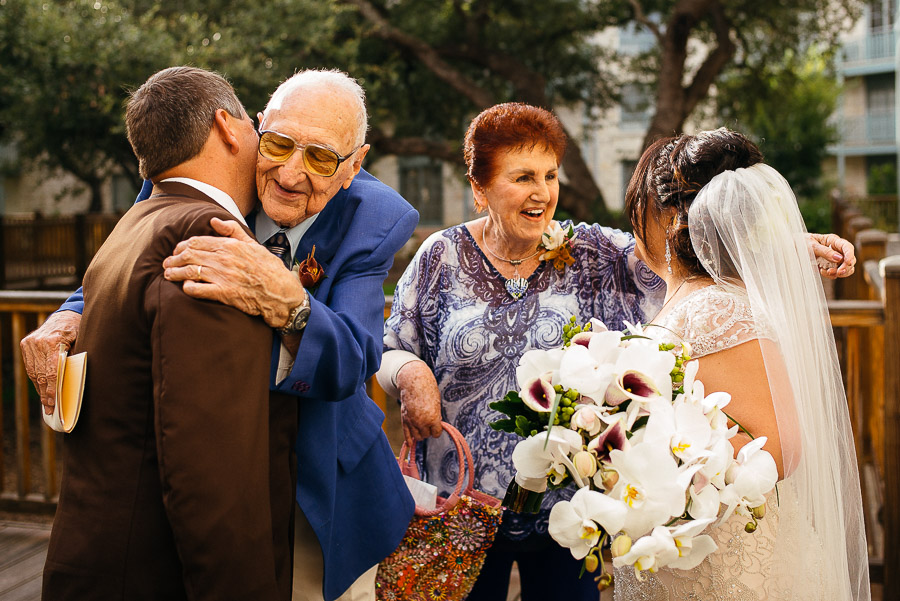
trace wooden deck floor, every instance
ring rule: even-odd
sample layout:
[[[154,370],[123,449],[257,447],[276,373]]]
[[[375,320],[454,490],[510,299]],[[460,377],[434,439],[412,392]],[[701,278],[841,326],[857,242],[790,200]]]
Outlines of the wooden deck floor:
[[[50,535],[50,527],[45,525],[37,525],[6,522],[0,522],[0,601],[39,601],[41,590],[41,575]]]

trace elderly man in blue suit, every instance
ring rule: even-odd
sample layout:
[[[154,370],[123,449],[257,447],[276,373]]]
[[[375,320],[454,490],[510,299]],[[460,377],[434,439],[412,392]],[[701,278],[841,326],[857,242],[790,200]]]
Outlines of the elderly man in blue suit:
[[[279,333],[273,351],[271,388],[294,395],[299,403],[297,514],[294,601],[373,599],[376,564],[398,546],[415,507],[381,427],[384,415],[366,395],[364,382],[378,370],[382,348],[383,314],[382,285],[395,253],[409,239],[419,218],[415,210],[391,189],[360,168],[369,147],[364,141],[367,124],[363,90],[347,75],[333,71],[303,71],[280,85],[259,117],[261,134],[256,179],[262,209],[247,219],[262,247],[232,222],[212,221],[220,237],[198,237],[180,243],[165,263],[167,279],[184,282],[184,292],[198,298],[214,299],[265,319]],[[71,344],[76,335],[83,303],[77,292],[42,327],[22,341],[26,364],[46,406],[52,405],[56,378],[47,353],[61,342]],[[284,268],[313,256],[322,277],[303,286],[297,272]],[[149,181],[137,200],[150,196]]]

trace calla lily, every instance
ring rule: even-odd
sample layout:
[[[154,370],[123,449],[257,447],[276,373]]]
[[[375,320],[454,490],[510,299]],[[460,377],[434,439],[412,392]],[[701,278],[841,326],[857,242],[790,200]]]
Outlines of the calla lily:
[[[519,364],[516,370],[516,376],[520,389],[525,387],[526,383],[537,377],[546,376],[550,374],[549,380],[554,384],[559,383],[552,380],[558,379],[558,374],[561,360],[564,354],[562,349],[543,350],[537,349],[533,349],[523,354],[519,361]]]
[[[624,426],[621,420],[617,420],[606,428],[600,435],[593,439],[588,444],[588,450],[594,453],[600,461],[608,461],[610,452],[614,450],[621,450],[625,448],[628,443]]]
[[[612,385],[607,389],[604,400],[607,405],[613,406],[617,406],[630,399],[631,400],[643,401],[660,396],[660,392],[656,387],[652,379],[648,376],[635,370],[631,370],[626,372],[613,381]]]
[[[528,381],[519,394],[526,406],[535,411],[541,413],[548,413],[551,411],[556,395],[554,388],[547,376],[541,376]]]
[[[570,501],[562,501],[553,506],[549,518],[548,532],[555,541],[570,550],[574,558],[582,559],[597,545],[603,533],[616,533],[621,529],[627,511],[624,504],[601,493],[582,487],[575,493]]]
[[[667,352],[660,352],[655,342],[648,345],[632,345],[622,350],[616,360],[615,373],[620,375],[607,392],[606,402],[618,404],[628,399],[643,402],[658,395],[666,399],[672,399],[672,384],[670,374],[675,365],[675,356]]]

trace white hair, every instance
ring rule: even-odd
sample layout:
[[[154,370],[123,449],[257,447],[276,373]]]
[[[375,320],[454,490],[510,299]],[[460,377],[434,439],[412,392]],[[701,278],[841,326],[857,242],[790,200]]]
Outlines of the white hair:
[[[283,82],[272,95],[266,107],[265,112],[279,107],[288,96],[300,88],[329,88],[344,94],[357,105],[356,118],[357,126],[356,145],[360,146],[365,143],[365,138],[368,127],[364,90],[357,81],[346,73],[336,69],[311,69],[298,72]]]

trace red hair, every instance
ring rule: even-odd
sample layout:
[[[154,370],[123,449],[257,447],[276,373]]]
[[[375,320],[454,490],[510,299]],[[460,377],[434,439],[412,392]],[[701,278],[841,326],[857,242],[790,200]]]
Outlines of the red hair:
[[[495,176],[499,154],[513,150],[524,149],[543,148],[553,153],[560,163],[562,159],[567,145],[566,134],[558,118],[550,111],[522,103],[502,103],[486,109],[472,120],[466,133],[464,141],[464,156],[467,167],[467,176],[470,181],[482,188],[487,187]]]

